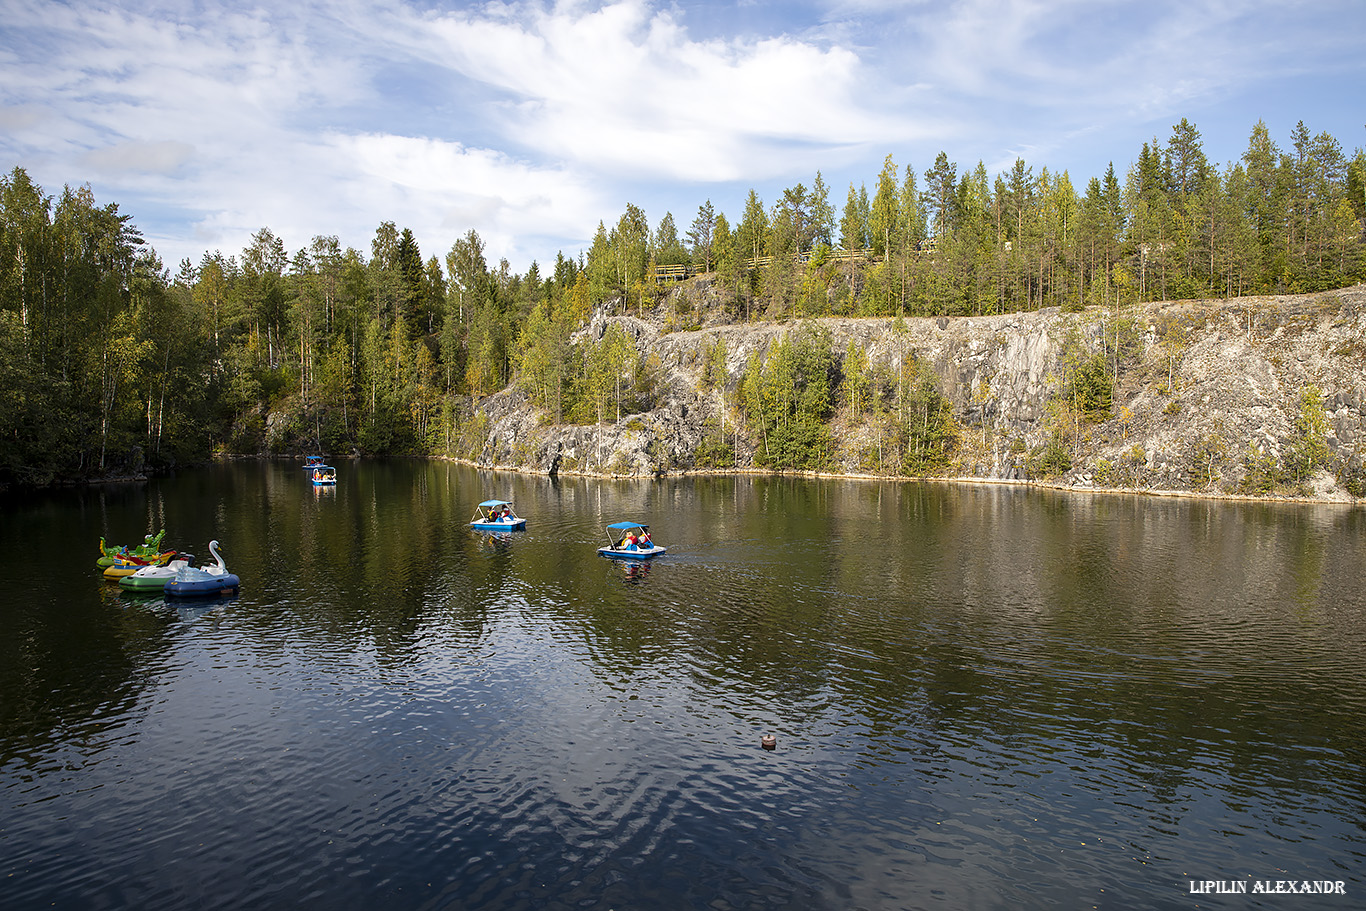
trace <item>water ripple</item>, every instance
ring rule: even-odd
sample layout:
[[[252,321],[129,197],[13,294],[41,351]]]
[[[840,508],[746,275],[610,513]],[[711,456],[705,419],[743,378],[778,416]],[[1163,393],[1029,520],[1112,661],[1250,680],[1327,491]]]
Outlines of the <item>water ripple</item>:
[[[405,463],[358,467],[329,498],[300,497],[295,473],[225,465],[217,485],[160,486],[170,518],[187,538],[224,539],[244,592],[219,604],[126,598],[94,579],[82,590],[41,561],[66,545],[36,540],[38,568],[0,598],[0,904],[19,909],[42,906],[424,908],[681,908],[1176,907],[1188,878],[1354,878],[1366,853],[1363,835],[1366,589],[1340,572],[1361,534],[1352,520],[1189,504],[1096,501],[1015,491],[762,479],[642,483],[556,481]],[[668,555],[634,569],[596,556],[603,525],[622,517],[650,522]],[[470,503],[506,492],[529,519],[528,531],[492,540],[467,529]],[[112,509],[121,525],[144,523],[143,512]],[[67,534],[89,536],[77,513]]]

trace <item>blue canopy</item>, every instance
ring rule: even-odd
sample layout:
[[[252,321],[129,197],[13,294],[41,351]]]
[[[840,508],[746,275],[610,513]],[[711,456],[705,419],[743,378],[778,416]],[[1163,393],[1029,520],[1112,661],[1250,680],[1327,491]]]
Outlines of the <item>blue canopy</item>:
[[[613,530],[627,530],[637,528],[647,529],[649,527],[641,523],[633,522],[619,522],[607,526],[608,529]]]
[[[478,504],[480,508],[489,508],[507,505],[511,505],[509,501],[499,500],[488,500]]]

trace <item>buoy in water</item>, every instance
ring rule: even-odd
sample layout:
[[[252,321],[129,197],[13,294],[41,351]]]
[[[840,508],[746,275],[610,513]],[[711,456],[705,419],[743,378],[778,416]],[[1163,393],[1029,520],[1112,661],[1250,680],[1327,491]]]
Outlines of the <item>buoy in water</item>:
[[[774,750],[776,747],[776,737],[771,734],[764,734],[761,739],[761,745],[766,750]]]

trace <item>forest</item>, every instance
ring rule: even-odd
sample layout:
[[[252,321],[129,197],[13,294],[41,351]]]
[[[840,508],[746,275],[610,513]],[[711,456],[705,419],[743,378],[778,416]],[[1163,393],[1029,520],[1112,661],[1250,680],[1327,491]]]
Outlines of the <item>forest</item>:
[[[295,249],[264,226],[241,252],[214,251],[169,270],[116,203],[97,202],[87,185],[49,195],[16,166],[0,182],[0,487],[141,476],[223,454],[316,453],[467,457],[482,423],[484,398],[515,383],[552,423],[612,422],[651,406],[655,380],[650,358],[617,329],[596,338],[581,331],[594,313],[634,313],[676,330],[699,328],[704,307],[679,300],[675,278],[705,288],[708,320],[738,323],[822,316],[963,316],[1057,307],[1068,310],[1176,299],[1214,299],[1339,288],[1366,280],[1366,154],[1298,124],[1284,150],[1258,122],[1240,159],[1222,166],[1207,160],[1199,130],[1183,119],[1164,142],[1145,143],[1123,176],[1110,167],[1081,186],[1068,175],[1016,161],[1010,172],[990,176],[982,164],[962,169],[941,152],[923,173],[888,156],[870,185],[849,186],[842,203],[819,173],[766,204],[752,189],[733,220],[705,200],[685,229],[667,212],[654,224],[630,203],[613,225],[599,222],[589,250],[515,273],[471,229],[440,256],[423,254],[411,230],[383,220],[365,253],[322,233]],[[736,428],[757,442],[765,468],[817,468],[836,415],[885,415],[899,429],[905,474],[932,473],[952,431],[952,418],[926,375],[883,376],[854,351],[835,351],[815,332],[795,333],[737,378],[709,367],[706,381],[733,386]],[[725,466],[724,450],[704,443],[697,464]]]

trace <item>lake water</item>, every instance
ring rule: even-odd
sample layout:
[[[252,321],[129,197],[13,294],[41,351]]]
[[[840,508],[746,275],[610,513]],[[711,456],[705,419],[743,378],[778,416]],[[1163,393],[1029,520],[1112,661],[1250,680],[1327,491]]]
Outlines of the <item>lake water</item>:
[[[0,581],[0,908],[576,909],[1341,908],[1366,907],[1366,509],[1068,494],[1004,487],[743,477],[619,482],[514,476],[437,463],[341,463],[338,487],[315,491],[296,461],[221,465],[143,484],[9,497],[0,512],[0,548],[10,563]],[[164,526],[168,545],[206,557],[211,537],[243,584],[238,597],[199,604],[124,595],[95,568],[98,537],[129,544]],[[668,554],[634,571],[595,555],[608,521],[644,520]],[[506,496],[529,521],[526,532],[491,538],[466,527],[477,501]],[[1341,895],[1252,895],[1257,882],[1342,881]],[[1246,885],[1249,894],[1192,893],[1204,880]]]

